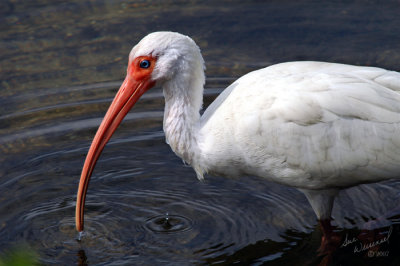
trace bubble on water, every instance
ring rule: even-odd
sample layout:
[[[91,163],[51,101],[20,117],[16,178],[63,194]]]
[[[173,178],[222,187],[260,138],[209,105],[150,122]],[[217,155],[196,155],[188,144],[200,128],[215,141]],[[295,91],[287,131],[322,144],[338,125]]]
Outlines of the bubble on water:
[[[83,237],[85,234],[85,232],[83,231],[82,231],[78,232],[78,234],[77,241],[81,241]]]

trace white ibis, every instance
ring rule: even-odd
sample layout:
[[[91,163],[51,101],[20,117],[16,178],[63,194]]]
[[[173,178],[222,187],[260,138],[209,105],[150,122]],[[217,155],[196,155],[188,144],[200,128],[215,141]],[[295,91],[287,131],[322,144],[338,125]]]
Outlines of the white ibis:
[[[199,112],[202,106],[203,86],[205,82],[204,63],[200,50],[192,39],[179,33],[167,32],[155,32],[144,37],[130,52],[126,78],[106,114],[93,140],[82,171],[77,197],[76,214],[76,227],[78,231],[83,231],[84,203],[90,177],[103,148],[125,116],[145,91],[156,85],[162,86],[165,99],[164,129],[167,142],[175,153],[194,168],[198,178],[202,179],[205,173],[228,176],[254,175],[275,182],[297,188],[305,193],[319,220],[330,219],[334,199],[339,190],[364,183],[376,182],[398,177],[400,172],[400,73],[379,68],[355,66],[321,62],[292,62],[273,65],[250,73],[240,78],[222,92],[200,117]]]

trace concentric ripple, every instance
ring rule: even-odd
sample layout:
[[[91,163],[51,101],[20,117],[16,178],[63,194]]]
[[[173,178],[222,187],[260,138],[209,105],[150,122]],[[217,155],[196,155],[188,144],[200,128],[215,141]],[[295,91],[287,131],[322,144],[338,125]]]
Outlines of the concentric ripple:
[[[190,229],[192,225],[192,221],[190,219],[183,216],[177,215],[169,215],[168,213],[165,215],[161,215],[153,217],[147,220],[146,225],[146,227],[150,230],[154,232],[161,233],[174,233],[183,232]]]

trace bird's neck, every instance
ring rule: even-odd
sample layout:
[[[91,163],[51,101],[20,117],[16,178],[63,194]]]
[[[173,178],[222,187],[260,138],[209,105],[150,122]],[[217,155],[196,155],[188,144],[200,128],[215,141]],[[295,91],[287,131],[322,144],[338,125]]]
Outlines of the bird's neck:
[[[191,78],[186,80],[184,76],[173,80],[164,84],[163,89],[165,100],[164,122],[163,125],[167,142],[175,153],[194,168],[199,178],[203,177],[203,171],[200,166],[201,154],[199,144],[199,140],[202,136],[199,136],[200,118],[200,110],[202,106],[203,98],[204,72],[201,68],[196,72],[186,76]]]

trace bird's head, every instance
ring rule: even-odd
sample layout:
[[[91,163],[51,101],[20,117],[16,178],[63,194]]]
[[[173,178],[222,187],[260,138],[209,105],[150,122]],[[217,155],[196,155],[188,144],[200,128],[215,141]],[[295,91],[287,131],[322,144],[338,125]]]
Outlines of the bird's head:
[[[203,67],[204,63],[198,47],[192,39],[179,33],[167,32],[156,32],[148,35],[141,40],[132,50],[129,55],[129,60],[126,77],[124,81],[110,106],[94,138],[86,158],[82,171],[78,190],[76,206],[76,227],[78,231],[83,231],[84,203],[90,177],[94,169],[96,163],[104,147],[125,116],[143,94],[157,84],[163,86],[165,94],[175,93],[170,91],[165,92],[165,90],[177,90],[177,86],[168,86],[169,83],[183,83],[179,88],[184,88],[188,86],[189,77],[200,76],[195,79],[204,81]],[[201,71],[197,71],[200,66]]]
[[[152,60],[153,66],[151,78],[159,83],[171,80],[186,72],[190,72],[189,69],[192,69],[197,62],[201,62],[201,68],[204,63],[200,54],[200,50],[193,40],[189,37],[175,32],[154,32],[145,37],[135,46],[134,46],[129,55],[129,63],[128,68],[138,66],[136,65],[144,60]]]

